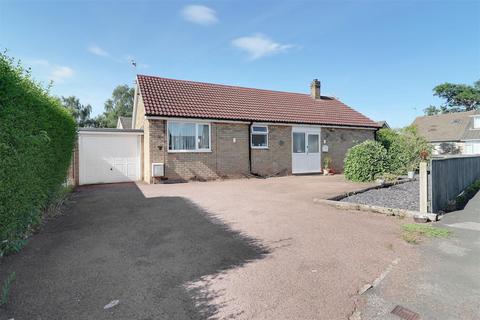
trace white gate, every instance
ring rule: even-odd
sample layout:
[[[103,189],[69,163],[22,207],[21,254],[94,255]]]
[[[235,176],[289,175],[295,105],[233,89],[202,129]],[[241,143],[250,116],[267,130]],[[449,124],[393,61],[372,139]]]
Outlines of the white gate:
[[[109,183],[133,181],[141,180],[141,144],[142,132],[137,131],[103,130],[87,130],[79,130],[79,185],[88,184]]]

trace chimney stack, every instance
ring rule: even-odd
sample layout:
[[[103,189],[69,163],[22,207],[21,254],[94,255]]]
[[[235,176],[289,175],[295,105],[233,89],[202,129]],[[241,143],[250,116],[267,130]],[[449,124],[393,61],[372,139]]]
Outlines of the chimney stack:
[[[314,99],[319,99],[321,98],[320,89],[321,85],[319,80],[318,79],[314,79],[312,82],[310,87],[311,91],[311,97]]]

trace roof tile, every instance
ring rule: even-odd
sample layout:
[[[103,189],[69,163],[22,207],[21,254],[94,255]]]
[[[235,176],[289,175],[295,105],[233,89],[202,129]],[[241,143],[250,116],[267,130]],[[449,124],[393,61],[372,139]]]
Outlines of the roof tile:
[[[324,96],[319,99],[314,99],[306,94],[266,90],[172,79],[142,75],[137,76],[140,91],[144,102],[146,115],[155,116],[203,118],[225,120],[254,121],[311,124],[372,127],[379,128],[378,124],[365,116],[349,107],[337,99]]]

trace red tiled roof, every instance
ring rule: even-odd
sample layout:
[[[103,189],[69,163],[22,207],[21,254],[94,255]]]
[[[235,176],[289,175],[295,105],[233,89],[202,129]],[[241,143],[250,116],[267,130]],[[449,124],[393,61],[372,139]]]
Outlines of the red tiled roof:
[[[150,116],[181,117],[188,118],[203,118],[223,120],[256,121],[310,124],[371,127],[378,128],[378,124],[365,116],[349,107],[336,99],[323,96],[319,99],[314,99],[308,94],[293,93],[240,87],[198,82],[179,80],[143,75],[137,76],[140,91],[145,107],[145,115]]]

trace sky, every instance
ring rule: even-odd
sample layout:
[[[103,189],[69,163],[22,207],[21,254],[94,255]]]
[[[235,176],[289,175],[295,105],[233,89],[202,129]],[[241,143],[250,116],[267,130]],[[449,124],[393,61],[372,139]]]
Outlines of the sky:
[[[285,91],[309,93],[310,82],[316,77],[321,81],[322,95],[334,96],[374,120],[386,120],[393,128],[408,125],[429,105],[442,103],[432,95],[433,87],[444,82],[471,84],[480,78],[480,1],[371,1],[367,0],[335,1],[246,1],[93,1],[46,1],[0,0],[0,48],[32,69],[34,78],[46,84],[53,79],[52,93],[61,96],[75,95],[85,104],[92,104],[94,115],[103,112],[104,103],[117,85],[134,83],[135,74],[145,74],[180,79]]]

